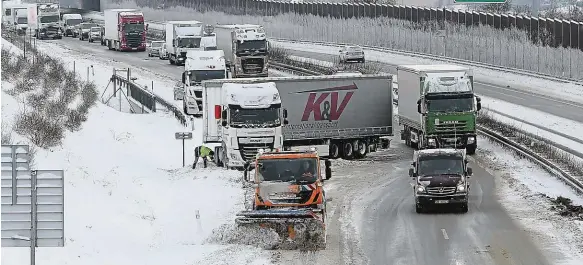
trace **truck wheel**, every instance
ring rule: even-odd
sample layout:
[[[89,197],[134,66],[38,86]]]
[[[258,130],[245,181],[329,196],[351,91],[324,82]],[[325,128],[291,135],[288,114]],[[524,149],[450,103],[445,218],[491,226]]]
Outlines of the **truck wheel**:
[[[223,167],[222,152],[222,147],[217,147],[219,146],[215,147],[215,162],[218,167]]]
[[[423,213],[424,211],[424,209],[422,205],[417,203],[416,204],[416,213]]]
[[[355,153],[355,157],[358,158],[363,158],[367,155],[368,151],[368,146],[366,142],[367,141],[360,140],[356,140],[355,143],[356,149],[357,147],[357,152]]]
[[[468,211],[468,204],[466,203],[462,205],[460,210],[461,210],[462,213],[467,213]]]
[[[329,153],[330,158],[335,159],[339,158],[340,156],[340,147],[338,142],[335,141],[330,144]]]
[[[354,152],[352,143],[349,141],[345,141],[343,144],[343,158],[347,160],[349,160],[353,159],[354,155]]]
[[[477,143],[476,143],[466,146],[466,151],[468,155],[474,155],[476,151],[477,147]]]

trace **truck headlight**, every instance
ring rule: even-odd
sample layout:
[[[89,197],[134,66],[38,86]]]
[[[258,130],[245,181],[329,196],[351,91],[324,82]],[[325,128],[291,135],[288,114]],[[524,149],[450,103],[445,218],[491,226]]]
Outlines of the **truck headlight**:
[[[429,139],[428,140],[428,145],[431,146],[435,147],[436,145],[436,140],[431,138]]]
[[[418,186],[417,188],[417,192],[420,193],[424,193],[425,191],[425,187],[423,186]]]
[[[457,192],[460,192],[461,193],[466,191],[466,189],[465,185],[461,184],[463,185],[458,185],[457,188]]]
[[[471,136],[467,138],[467,144],[471,144],[475,143],[475,137]]]

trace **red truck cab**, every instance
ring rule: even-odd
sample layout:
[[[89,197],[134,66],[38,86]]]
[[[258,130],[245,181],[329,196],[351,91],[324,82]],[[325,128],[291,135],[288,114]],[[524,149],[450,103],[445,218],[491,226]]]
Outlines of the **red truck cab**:
[[[125,51],[130,51],[134,50],[141,51],[146,51],[146,36],[147,26],[144,22],[144,17],[142,12],[120,12],[118,16],[118,31],[120,43],[120,50]]]

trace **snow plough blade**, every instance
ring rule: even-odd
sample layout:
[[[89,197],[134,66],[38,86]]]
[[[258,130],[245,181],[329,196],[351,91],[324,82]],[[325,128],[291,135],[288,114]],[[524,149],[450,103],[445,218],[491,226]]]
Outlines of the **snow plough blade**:
[[[315,250],[325,249],[326,245],[326,240],[325,225],[323,221],[322,214],[308,210],[289,210],[285,211],[277,210],[258,210],[254,211],[245,211],[238,213],[235,222],[239,225],[247,228],[268,229],[274,230],[279,236],[279,243],[272,248],[281,249],[286,249]]]

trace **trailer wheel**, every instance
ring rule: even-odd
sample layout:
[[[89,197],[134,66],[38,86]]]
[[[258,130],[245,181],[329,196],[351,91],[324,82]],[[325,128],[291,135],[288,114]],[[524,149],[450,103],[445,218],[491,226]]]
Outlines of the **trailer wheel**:
[[[352,143],[349,141],[345,141],[343,144],[343,158],[349,160],[353,159],[354,155],[354,152]]]
[[[338,142],[335,141],[330,144],[329,154],[330,158],[335,159],[339,158],[340,156],[340,147]]]
[[[356,158],[363,158],[367,155],[368,151],[368,146],[365,140],[356,140],[355,143],[357,150],[356,155],[355,153]]]

